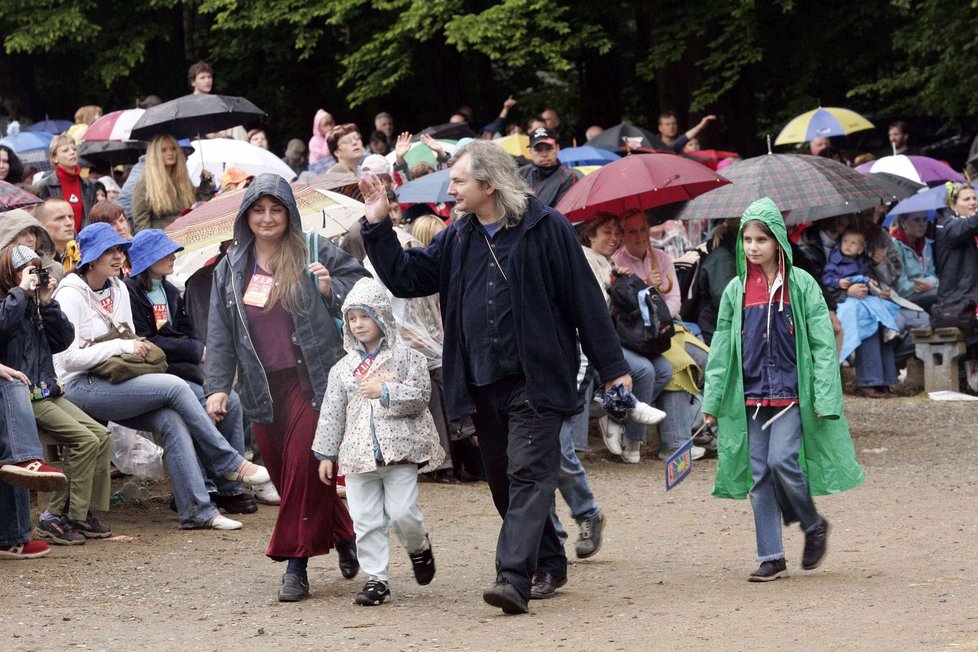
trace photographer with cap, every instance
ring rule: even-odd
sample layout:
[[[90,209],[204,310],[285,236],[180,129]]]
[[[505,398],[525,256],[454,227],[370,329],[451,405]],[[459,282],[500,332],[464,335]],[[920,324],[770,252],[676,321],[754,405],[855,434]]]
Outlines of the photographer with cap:
[[[531,163],[523,166],[519,169],[519,174],[530,187],[534,195],[545,205],[554,207],[568,190],[582,177],[579,173],[561,164],[558,157],[560,149],[555,133],[548,128],[538,127],[530,133]]]

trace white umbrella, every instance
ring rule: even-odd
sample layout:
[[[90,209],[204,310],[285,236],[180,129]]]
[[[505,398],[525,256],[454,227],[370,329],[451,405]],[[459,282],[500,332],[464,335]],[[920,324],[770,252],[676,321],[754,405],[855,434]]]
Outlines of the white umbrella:
[[[324,238],[333,238],[342,235],[348,231],[352,224],[365,214],[365,208],[363,203],[340,193],[326,190],[315,189],[316,193],[322,195],[326,201],[313,199],[308,204],[297,197],[297,201],[303,230],[307,232],[317,231]]]
[[[268,173],[275,174],[291,182],[296,176],[293,170],[273,153],[244,141],[222,138],[207,140],[206,144],[197,139],[191,143],[195,150],[187,159],[188,172],[194,185],[199,185],[201,172],[205,167],[214,175],[215,183],[219,185],[221,175],[227,168],[238,167],[253,175]]]

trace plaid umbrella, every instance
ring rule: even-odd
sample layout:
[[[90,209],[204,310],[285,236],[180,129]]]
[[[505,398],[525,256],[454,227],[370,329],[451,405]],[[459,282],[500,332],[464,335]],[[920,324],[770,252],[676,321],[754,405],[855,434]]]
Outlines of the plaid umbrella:
[[[36,204],[42,203],[42,200],[34,195],[25,191],[18,187],[5,181],[0,180],[0,212],[3,212]]]
[[[861,211],[894,200],[892,196],[878,185],[844,164],[827,158],[807,155],[768,154],[735,163],[724,169],[722,175],[731,181],[730,185],[719,188],[690,201],[679,214],[679,219],[719,219],[740,217],[752,202],[763,197],[770,197],[782,211],[791,211],[785,222],[793,224]]]

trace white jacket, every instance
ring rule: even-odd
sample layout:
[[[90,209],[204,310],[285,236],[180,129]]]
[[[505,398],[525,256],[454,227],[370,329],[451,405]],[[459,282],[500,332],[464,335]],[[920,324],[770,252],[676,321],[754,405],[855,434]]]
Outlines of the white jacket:
[[[345,347],[350,352],[332,367],[312,450],[324,457],[337,457],[341,474],[370,472],[378,468],[373,446],[374,433],[385,463],[415,462],[423,469],[430,470],[439,466],[445,458],[428,404],[432,392],[426,357],[405,345],[400,339],[385,289],[372,279],[360,279],[343,304],[343,330]],[[352,375],[362,362],[361,347],[350,331],[346,315],[350,309],[364,309],[377,321],[385,335],[380,350],[363,380],[380,379],[386,387],[389,401],[385,408],[381,399],[367,399],[359,391],[360,382]]]
[[[76,274],[69,274],[60,283],[54,295],[62,311],[73,325],[75,330],[75,339],[67,350],[53,356],[55,369],[61,382],[65,384],[115,355],[133,353],[136,341],[119,339],[91,345],[91,341],[107,333],[110,327],[100,314],[98,298],[83,278]],[[111,318],[114,323],[128,325],[131,329],[133,321],[128,290],[120,279],[114,278],[109,281],[112,304]]]

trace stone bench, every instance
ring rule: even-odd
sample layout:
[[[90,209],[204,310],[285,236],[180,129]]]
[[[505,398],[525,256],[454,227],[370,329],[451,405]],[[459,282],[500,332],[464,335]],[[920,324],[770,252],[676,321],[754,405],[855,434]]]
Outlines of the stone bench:
[[[924,388],[926,392],[941,391],[960,391],[959,362],[966,352],[967,348],[963,332],[956,328],[923,328],[910,330],[915,347],[916,357],[923,363],[923,374]]]

